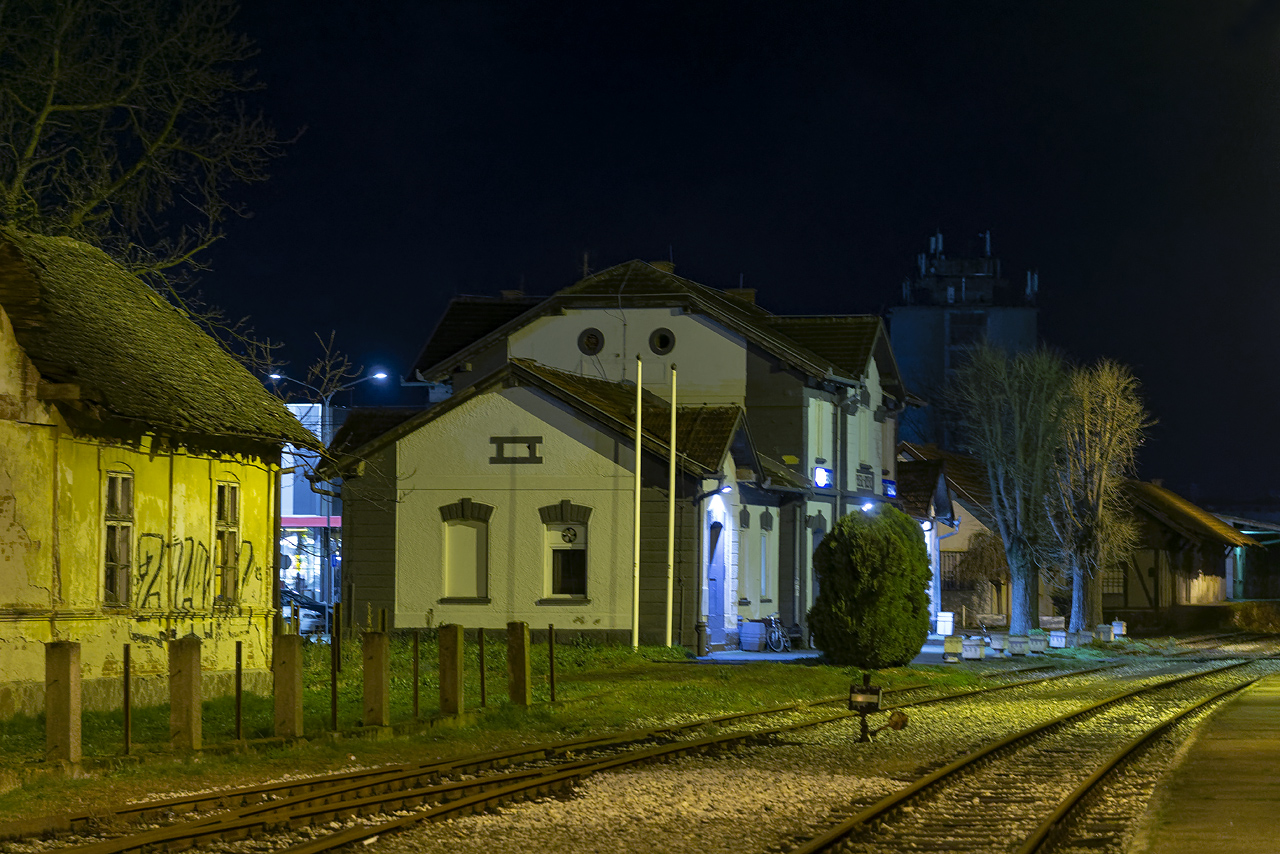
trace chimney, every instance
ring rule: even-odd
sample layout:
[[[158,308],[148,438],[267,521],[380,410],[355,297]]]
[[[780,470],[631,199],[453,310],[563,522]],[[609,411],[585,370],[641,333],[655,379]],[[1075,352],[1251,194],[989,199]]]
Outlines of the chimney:
[[[749,304],[754,305],[756,300],[756,288],[730,288],[723,291],[729,296]]]
[[[519,289],[509,289],[505,290],[500,290],[499,292],[501,299],[505,301],[516,300],[523,298],[525,295],[524,291]]]
[[[674,273],[674,262],[667,260],[658,260],[647,262],[653,267],[667,273]]]

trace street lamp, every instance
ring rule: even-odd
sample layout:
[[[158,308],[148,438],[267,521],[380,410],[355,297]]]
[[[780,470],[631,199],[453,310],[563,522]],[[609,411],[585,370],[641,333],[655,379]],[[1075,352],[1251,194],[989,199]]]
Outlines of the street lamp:
[[[333,396],[340,392],[348,390],[362,383],[374,380],[382,380],[388,377],[387,373],[380,371],[334,388],[326,393],[319,388],[301,380],[278,373],[271,373],[268,378],[277,381],[287,381],[300,385],[313,391],[322,397],[321,422],[321,442],[326,448],[331,440],[330,430],[331,422],[329,416]]]
[[[351,389],[364,382],[387,379],[388,373],[380,371],[334,388],[326,392],[307,382],[278,373],[269,374],[269,378],[275,381],[289,381],[309,389],[321,397],[320,440],[326,451],[333,437],[332,422],[332,400],[335,394]],[[325,611],[325,629],[331,631],[330,620],[334,595],[330,548],[332,508],[331,490],[326,489],[320,493],[324,522],[321,544],[320,584],[322,601]]]

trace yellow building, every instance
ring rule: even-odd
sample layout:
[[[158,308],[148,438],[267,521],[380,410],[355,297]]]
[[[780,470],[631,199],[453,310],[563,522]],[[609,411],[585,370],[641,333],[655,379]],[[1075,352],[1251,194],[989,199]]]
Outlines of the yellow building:
[[[268,687],[271,655],[279,466],[283,443],[316,447],[316,440],[258,381],[190,320],[98,250],[74,241],[0,231],[0,718],[43,707],[45,642],[80,642],[85,709],[119,707],[124,646],[130,643],[137,702],[166,700],[167,641],[194,634],[201,639],[206,695],[216,695],[234,667],[236,641],[242,641],[246,686]]]

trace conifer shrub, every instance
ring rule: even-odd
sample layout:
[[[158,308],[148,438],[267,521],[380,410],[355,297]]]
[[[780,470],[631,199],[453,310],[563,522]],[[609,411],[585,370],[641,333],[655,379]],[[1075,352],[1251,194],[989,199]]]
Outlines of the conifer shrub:
[[[813,642],[833,664],[873,669],[905,665],[917,656],[927,636],[929,623],[928,588],[931,578],[927,552],[920,524],[894,507],[879,504],[870,512],[855,512],[838,519],[815,552],[813,558],[819,593],[808,617]]]

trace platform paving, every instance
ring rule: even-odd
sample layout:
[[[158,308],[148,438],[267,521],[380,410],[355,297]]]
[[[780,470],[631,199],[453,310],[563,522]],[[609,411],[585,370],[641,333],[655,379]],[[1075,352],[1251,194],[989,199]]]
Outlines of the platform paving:
[[[1131,854],[1162,854],[1178,852],[1201,854],[1256,854],[1280,850],[1280,677],[1268,677],[1230,700],[1206,721],[1154,794],[1147,820],[1130,847]]]

